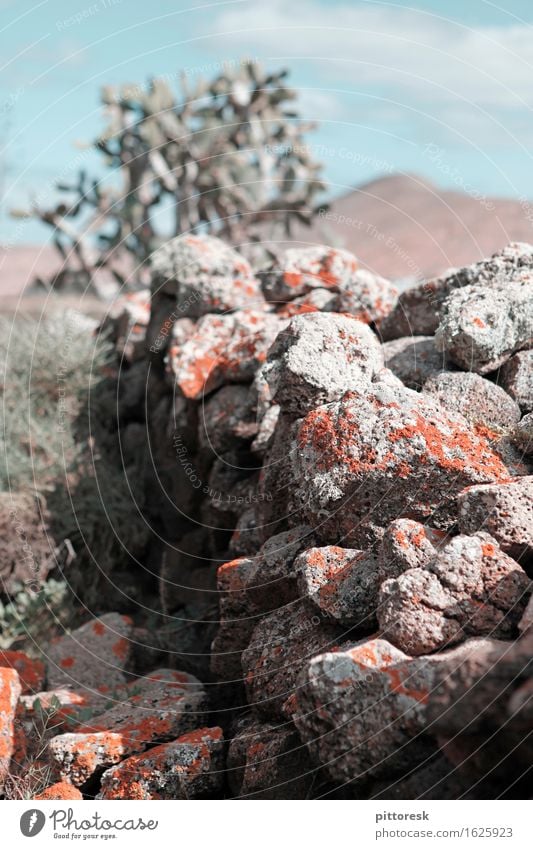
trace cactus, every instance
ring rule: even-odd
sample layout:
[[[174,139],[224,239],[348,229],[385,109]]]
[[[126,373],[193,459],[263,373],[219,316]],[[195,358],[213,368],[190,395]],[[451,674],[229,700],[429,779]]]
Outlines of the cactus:
[[[192,84],[185,73],[181,75],[181,96],[177,100],[165,79],[152,79],[146,89],[133,85],[103,87],[101,97],[108,124],[94,143],[114,177],[113,181],[90,179],[83,170],[74,184],[59,184],[64,198],[49,210],[36,205],[22,215],[33,215],[53,228],[55,244],[64,260],[61,273],[53,282],[57,289],[76,282],[84,287],[95,283],[95,271],[104,268],[121,284],[141,285],[146,282],[148,256],[167,238],[192,231],[215,234],[234,244],[244,245],[252,261],[264,258],[263,244],[290,236],[294,221],[310,224],[317,209],[317,198],[326,188],[320,176],[322,165],[314,162],[304,141],[305,133],[316,125],[302,121],[291,106],[297,94],[286,85],[287,70],[266,74],[255,61],[227,67],[212,81],[197,79]],[[165,220],[166,232],[162,233],[161,219]]]

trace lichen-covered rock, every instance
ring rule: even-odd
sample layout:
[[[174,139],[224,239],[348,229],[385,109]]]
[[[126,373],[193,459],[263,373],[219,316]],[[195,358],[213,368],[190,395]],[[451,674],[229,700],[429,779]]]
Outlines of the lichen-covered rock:
[[[371,639],[342,647],[338,650],[313,657],[299,676],[291,704],[291,713],[302,738],[307,744],[314,759],[322,765],[333,781],[340,783],[365,780],[370,776],[389,779],[421,763],[437,749],[434,742],[424,734],[428,724],[427,711],[437,681],[459,666],[464,658],[475,655],[481,641],[471,640],[456,649],[424,658],[411,658],[383,639]]]
[[[311,313],[293,318],[288,327],[279,334],[268,355],[267,366],[264,371],[274,400],[286,412],[297,415],[302,415],[320,404],[338,399],[347,391],[360,388],[370,383],[374,375],[383,365],[383,358],[378,340],[368,327],[353,318],[332,313]]]
[[[32,798],[36,800],[48,801],[53,800],[82,800],[83,796],[79,789],[78,789],[68,782],[60,781],[48,787],[40,793]]]
[[[528,413],[533,410],[533,350],[519,351],[507,361],[500,371],[498,378],[502,386],[509,395],[514,399],[524,413]],[[533,330],[529,333],[533,338]]]
[[[446,301],[440,316],[440,323],[435,335],[435,345],[461,368],[483,374],[493,371],[507,361],[514,353],[530,344],[532,336],[533,318],[533,269],[524,278],[513,282],[509,286],[498,288],[493,285],[472,285],[452,293]]]
[[[145,753],[131,756],[119,764],[105,771],[101,780],[101,790],[96,798],[110,800],[193,799],[211,797],[222,790],[223,778],[223,731],[218,727],[196,729],[181,736],[176,740],[156,746]]]
[[[9,770],[10,761],[15,749],[15,721],[17,705],[21,692],[21,685],[17,671],[12,668],[0,668],[0,792],[1,794],[6,776]]]
[[[42,689],[45,679],[45,666],[43,662],[29,657],[22,651],[0,649],[0,668],[10,668],[15,669],[18,673],[23,695],[35,693]]]
[[[509,481],[508,469],[483,436],[477,434],[462,416],[445,412],[431,396],[379,381],[364,391],[348,393],[340,402],[319,407],[311,412],[299,423],[296,434],[296,451],[291,452],[294,495],[301,505],[301,512],[324,541],[343,540],[344,544],[364,549],[370,541],[365,531],[365,522],[378,521],[384,527],[397,518],[407,515],[416,520],[443,529],[450,527],[456,519],[455,495],[464,487],[476,483]]]
[[[446,357],[436,349],[433,336],[408,336],[383,343],[383,350],[385,365],[408,387],[415,390],[420,390],[428,379],[448,368]]]
[[[395,776],[408,775],[414,767],[424,764],[438,753],[433,737],[436,712],[433,708],[437,689],[454,673],[458,673],[470,663],[475,669],[478,657],[491,652],[498,646],[510,646],[497,640],[473,638],[453,649],[423,658],[410,658],[383,639],[364,641],[312,659],[298,680],[297,694],[293,700],[294,720],[302,738],[308,745],[313,756],[337,783],[364,781],[369,777],[391,781]]]
[[[462,413],[466,419],[475,426],[479,425],[485,428],[506,430],[511,428],[520,420],[520,409],[507,392],[499,386],[475,373],[444,372],[430,378],[424,383],[423,391],[434,395],[443,406],[452,413]]]
[[[461,641],[470,635],[489,635],[500,638],[509,638],[515,633],[532,588],[531,582],[518,564],[504,553],[488,534],[480,533],[474,536],[457,536],[448,542],[425,567],[408,570],[395,579],[389,579],[382,584],[379,595],[378,616],[381,633],[396,646],[412,655],[422,655]]]
[[[268,718],[283,718],[283,704],[294,694],[296,678],[308,659],[321,652],[331,649],[341,632],[339,627],[324,623],[321,617],[301,603],[293,603],[264,617],[254,629],[249,646],[242,654],[242,667],[248,703],[255,712]]]
[[[168,293],[176,296],[179,313],[183,316],[199,317],[208,313],[221,313],[247,306],[254,306],[263,300],[258,280],[254,276],[247,260],[232,248],[214,236],[185,234],[168,241],[151,255],[152,289],[154,293]]]
[[[358,269],[350,280],[339,285],[339,292],[334,301],[332,309],[339,313],[346,313],[367,324],[374,323],[379,325],[393,309],[398,297],[398,290],[386,279],[365,269]]]
[[[348,251],[321,246],[302,248],[290,248],[268,268],[259,273],[263,292],[268,300],[283,304],[316,289],[336,289],[351,282],[358,269],[358,263],[356,257]]]
[[[299,315],[311,312],[328,312],[332,311],[337,312],[336,305],[337,296],[334,290],[328,289],[313,289],[306,294],[281,304],[277,304],[277,314],[289,318]]]
[[[249,715],[238,721],[228,751],[227,769],[228,781],[232,797],[259,799],[307,799],[316,775],[316,769],[310,760],[306,746],[302,743],[296,730],[293,725],[261,722]]]
[[[301,526],[271,537],[262,547],[255,557],[241,557],[220,566],[217,573],[217,587],[220,593],[220,627],[211,648],[211,670],[219,679],[237,681],[241,679],[241,656],[260,617],[274,609],[297,599],[297,574],[293,564],[298,553],[310,543],[311,529],[306,526]]]
[[[101,617],[93,619],[71,633],[52,640],[47,651],[47,676],[49,689],[69,686],[79,689],[84,687],[104,693],[125,682],[125,671],[128,666],[131,650],[132,619],[112,612]]]
[[[261,535],[263,542],[273,535],[284,530],[291,524],[299,524],[299,519],[293,503],[296,482],[293,477],[293,469],[297,446],[295,440],[297,425],[291,415],[280,413],[272,438],[268,445],[259,476],[257,509]]]
[[[438,531],[413,520],[400,518],[394,521],[386,528],[379,545],[377,556],[377,566],[379,574],[380,582],[388,578],[395,578],[410,569],[425,567],[435,556],[438,548],[444,544],[448,535],[442,531]]]
[[[319,548],[311,548],[299,555],[295,564],[295,570],[298,574],[298,587],[302,598],[309,600],[320,612],[325,619],[347,626],[354,626],[367,631],[375,624],[375,615],[379,585],[379,576],[376,558],[366,552],[334,546],[327,546]]]
[[[233,558],[252,555],[256,553],[261,546],[261,531],[256,507],[255,505],[246,509],[240,516],[228,546],[228,551]]]
[[[533,476],[527,476],[497,485],[485,485],[469,487],[458,496],[458,515],[459,527],[463,533],[475,533],[480,530],[486,531],[496,539],[503,550],[516,560],[529,560],[533,554]]]
[[[491,257],[467,266],[447,271],[443,276],[427,281],[402,293],[395,308],[387,318],[380,329],[384,340],[396,339],[403,336],[435,334],[439,324],[441,311],[449,296],[456,290],[476,283],[481,285],[506,288],[513,282],[527,277],[533,267],[533,247],[526,243],[511,243]]]
[[[225,315],[206,315],[199,320],[192,335],[182,346],[175,346],[169,353],[169,369],[177,386],[186,398],[198,399],[226,383],[246,383],[252,380],[258,368],[265,362],[267,351],[280,331],[286,325],[287,320],[259,309],[251,309]]]
[[[127,757],[142,751],[152,744],[173,739],[198,726],[205,716],[207,704],[205,691],[197,679],[186,673],[169,670],[159,670],[129,686],[127,694],[112,707],[96,716],[90,722],[78,727],[76,733],[61,734],[53,738],[48,745],[49,758],[62,780],[66,780],[77,786],[83,785],[98,769],[110,767]]]
[[[385,342],[402,338],[434,336],[438,326],[440,310],[447,298],[454,289],[467,285],[473,278],[473,273],[471,267],[460,269],[450,269],[443,276],[426,281],[401,293],[394,308],[389,314],[380,327],[380,334]]]
[[[521,700],[522,687],[533,679],[533,633],[529,632],[513,643],[490,640],[479,641],[478,650],[464,657],[462,663],[450,668],[448,675],[437,681],[428,708],[428,718],[435,734],[448,738],[458,734],[468,736],[502,727],[530,735],[531,725],[531,698]],[[531,755],[531,745],[529,741],[528,750]]]

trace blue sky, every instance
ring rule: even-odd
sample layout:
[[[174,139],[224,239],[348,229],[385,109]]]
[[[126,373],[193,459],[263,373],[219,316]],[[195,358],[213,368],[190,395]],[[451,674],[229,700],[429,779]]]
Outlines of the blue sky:
[[[22,205],[31,194],[52,201],[54,179],[75,174],[81,153],[75,142],[93,139],[102,125],[98,89],[104,83],[145,82],[149,75],[174,75],[183,67],[190,75],[218,73],[222,64],[248,55],[272,69],[286,65],[292,70],[291,81],[300,93],[302,116],[321,121],[321,128],[310,139],[323,163],[334,194],[388,172],[415,172],[442,186],[456,186],[478,194],[533,197],[533,9],[530,0],[503,0],[498,4],[483,0],[424,0],[420,2],[379,2],[359,0],[230,0],[207,2],[195,0],[59,0],[0,0],[0,131],[3,153],[0,163],[2,241],[44,241],[48,232],[37,223],[21,225],[10,222],[6,209]],[[97,156],[87,159],[87,167],[99,168]]]

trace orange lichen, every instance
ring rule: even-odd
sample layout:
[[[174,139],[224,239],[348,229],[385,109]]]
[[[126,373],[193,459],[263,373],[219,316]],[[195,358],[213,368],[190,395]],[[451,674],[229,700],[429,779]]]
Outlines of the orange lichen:
[[[11,668],[17,671],[21,682],[22,690],[24,694],[35,692],[41,688],[45,675],[45,669],[44,664],[40,661],[29,658],[26,654],[20,651],[8,650],[4,650],[0,652],[0,667]]]
[[[82,800],[83,798],[82,793],[70,783],[64,781],[60,781],[47,788],[41,793],[34,797],[35,800]]]
[[[302,274],[298,272],[285,272],[283,277],[284,281],[289,287],[293,288],[297,288],[301,286],[302,282]]]
[[[406,686],[404,682],[404,679],[401,668],[393,667],[385,667],[381,670],[390,678],[393,692],[408,696],[410,698],[422,704],[428,703],[429,693],[425,690],[411,689]]]
[[[127,656],[129,649],[129,644],[127,638],[121,638],[113,645],[112,649],[113,653],[120,659],[123,660]]]

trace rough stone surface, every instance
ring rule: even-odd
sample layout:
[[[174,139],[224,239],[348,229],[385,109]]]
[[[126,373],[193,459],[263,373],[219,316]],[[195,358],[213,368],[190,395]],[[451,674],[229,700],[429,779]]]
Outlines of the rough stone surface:
[[[510,438],[515,447],[521,452],[526,455],[533,455],[533,413],[529,413],[522,418],[513,429],[510,435]]]
[[[448,535],[444,532],[435,530],[411,519],[397,519],[386,528],[380,543],[377,556],[377,565],[379,573],[380,581],[390,578],[394,578],[411,569],[425,567],[435,557],[437,550],[446,540]]]
[[[533,475],[518,478],[506,484],[475,486],[465,489],[458,497],[458,515],[459,527],[463,533],[474,533],[480,530],[486,531],[496,539],[502,549],[515,559],[528,562],[533,555]]]
[[[264,617],[255,628],[249,646],[242,654],[242,667],[248,702],[254,711],[268,718],[283,718],[283,705],[294,693],[297,676],[307,660],[331,647],[336,641],[340,632],[339,628],[323,622],[322,618],[302,604],[293,603]]]
[[[440,310],[449,295],[454,289],[469,284],[472,275],[470,269],[451,269],[441,277],[426,281],[401,293],[395,306],[380,327],[380,334],[385,342],[403,338],[422,336],[433,336],[438,326]]]
[[[472,640],[457,649],[430,657],[412,659],[383,639],[372,639],[341,647],[338,651],[312,657],[299,677],[296,693],[291,705],[291,713],[302,738],[308,745],[313,758],[322,764],[334,782],[361,781],[370,776],[389,779],[422,762],[435,751],[435,744],[424,734],[427,724],[427,707],[438,676],[444,676],[467,656],[477,649],[478,641]]]
[[[101,791],[96,798],[109,800],[128,799],[142,800],[173,799],[183,800],[211,797],[222,790],[223,776],[223,731],[218,727],[196,729],[180,736],[177,740],[159,745],[142,754],[129,757],[121,763],[105,771],[101,781]]]
[[[378,617],[381,633],[396,646],[412,655],[423,655],[460,641],[471,635],[488,635],[500,638],[509,638],[515,634],[532,588],[531,582],[518,564],[501,551],[494,539],[484,532],[473,536],[457,536],[441,548],[434,559],[423,568],[410,569],[396,578],[385,581],[380,587]]]
[[[261,272],[260,276],[263,292],[268,300],[283,304],[316,289],[332,289],[337,290],[340,286],[349,285],[358,269],[358,263],[356,257],[348,251],[322,246],[315,246],[306,248],[290,248],[269,268]]]
[[[525,610],[519,624],[519,628],[521,632],[525,632],[531,629],[533,625],[533,595],[531,595]]]
[[[295,727],[286,723],[281,725],[260,721],[248,716],[238,721],[229,747],[227,764],[228,780],[232,797],[237,798],[266,799],[307,799],[316,774],[316,770],[310,760],[307,749],[300,739]]]
[[[457,734],[468,736],[496,728],[505,723],[509,729],[522,732],[531,730],[531,698],[522,699],[523,687],[533,679],[533,633],[529,632],[520,639],[512,643],[493,640],[482,641],[477,652],[466,656],[461,664],[450,670],[450,674],[438,680],[428,707],[428,717],[435,733],[450,738]],[[529,741],[528,748],[531,754],[531,745]]]
[[[51,740],[48,747],[49,756],[61,778],[79,786],[83,785],[98,769],[110,767],[131,755],[141,752],[151,744],[173,739],[196,727],[205,715],[206,707],[206,695],[199,681],[186,673],[162,669],[128,687],[128,693],[115,705],[86,724],[79,726],[76,733],[59,734]]]
[[[345,392],[367,385],[384,363],[378,339],[367,326],[350,317],[335,314],[311,313],[293,318],[287,328],[280,333],[269,352],[265,373],[274,401],[279,404],[284,412],[301,415],[320,404],[340,398]]]
[[[211,670],[221,680],[241,680],[241,654],[248,644],[254,628],[258,623],[260,616],[274,609],[297,599],[298,593],[296,580],[297,574],[293,564],[298,553],[309,544],[311,529],[306,526],[301,526],[271,537],[254,557],[241,557],[220,566],[217,573],[217,587],[220,594],[220,626],[211,649]]]
[[[414,335],[434,335],[438,327],[442,309],[450,295],[456,290],[477,283],[485,286],[508,288],[511,283],[527,278],[533,266],[533,247],[526,243],[511,243],[491,257],[465,267],[451,269],[440,277],[427,281],[402,293],[396,306],[381,327],[383,339],[388,340]]]
[[[296,436],[297,451],[291,452],[292,476],[302,512],[323,539],[365,549],[369,543],[364,526],[365,521],[378,521],[384,527],[397,518],[405,516],[445,529],[452,525],[456,517],[455,495],[466,486],[477,483],[500,482],[510,479],[507,468],[482,435],[477,434],[462,416],[444,412],[433,397],[380,382],[361,392],[351,392],[338,403],[319,407],[308,414],[299,425]]]
[[[178,309],[182,316],[199,317],[207,313],[222,313],[248,305],[253,306],[263,299],[258,281],[254,276],[247,260],[232,248],[214,236],[198,236],[190,234],[174,238],[155,251],[151,256],[152,279],[152,291],[159,293],[168,293],[176,296]]]
[[[341,313],[346,313],[367,324],[374,323],[379,325],[393,309],[398,297],[398,290],[386,279],[365,269],[357,270],[351,280],[338,286],[340,290],[333,303],[332,310]]]
[[[78,629],[53,641],[47,651],[47,670],[48,685],[50,689],[71,686],[78,689],[82,688],[95,689],[102,694],[125,682],[125,673],[130,659],[132,622],[128,616],[111,613],[88,622]]]
[[[169,355],[169,369],[177,385],[185,397],[196,400],[227,383],[250,382],[258,368],[265,362],[268,349],[285,324],[287,320],[258,309],[249,309],[226,315],[206,315],[198,321],[194,332],[184,345],[173,348]]]
[[[441,405],[453,413],[462,413],[471,424],[484,428],[505,430],[513,427],[520,420],[520,409],[507,392],[499,386],[475,373],[445,372],[428,379],[424,385],[424,391],[436,396]]]
[[[366,552],[334,546],[327,546],[320,548],[312,548],[299,555],[295,564],[295,569],[298,573],[298,586],[301,596],[311,602],[326,620],[335,622],[345,626],[354,626],[367,631],[375,624],[375,615],[379,585],[379,576],[376,558]]]
[[[14,725],[18,700],[21,693],[21,686],[17,671],[12,668],[0,668],[0,794],[3,788],[5,779],[8,772],[11,758],[14,752],[15,740],[15,729]]]
[[[54,800],[82,800],[83,798],[82,793],[70,783],[61,781],[54,784],[48,787],[38,795],[34,796],[35,800],[47,801]]]
[[[533,323],[533,271],[529,271],[527,277],[506,288],[483,285],[472,285],[452,293],[445,303],[435,338],[436,347],[442,351],[457,365],[466,370],[484,374],[493,371],[503,364],[517,351],[531,344]]]
[[[533,350],[519,352],[509,359],[499,372],[499,379],[503,387],[516,402],[524,413],[528,413],[533,410]]]
[[[415,390],[420,390],[428,379],[449,367],[442,352],[437,351],[433,336],[408,336],[383,343],[383,350],[385,365],[408,387]]]
[[[257,431],[256,417],[248,387],[241,385],[227,385],[220,389],[200,406],[197,443],[198,449],[206,456],[212,455],[216,457],[228,453],[235,447],[240,447],[250,441]]]

